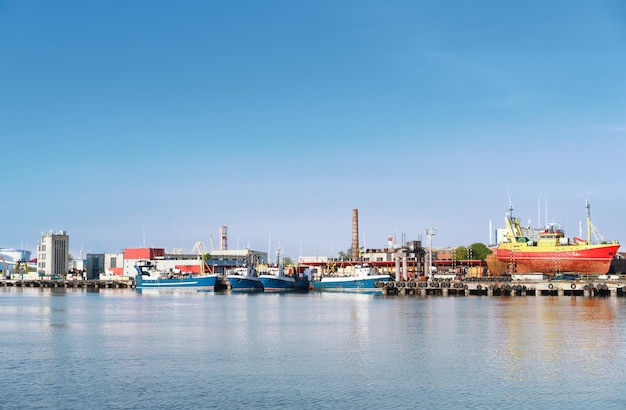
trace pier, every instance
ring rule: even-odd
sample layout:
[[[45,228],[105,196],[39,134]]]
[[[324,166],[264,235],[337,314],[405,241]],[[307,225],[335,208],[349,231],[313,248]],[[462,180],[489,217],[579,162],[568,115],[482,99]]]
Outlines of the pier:
[[[383,295],[394,296],[425,296],[429,295],[450,296],[467,296],[471,295],[480,296],[582,296],[586,297],[607,296],[626,296],[626,280],[567,280],[553,281],[549,280],[535,281],[513,281],[509,278],[469,278],[472,280],[463,280],[459,281],[434,279],[426,281],[391,281],[377,284],[377,287],[381,288]]]
[[[567,280],[517,281],[507,278],[488,277],[490,278],[467,278],[463,280],[433,279],[425,281],[414,280],[381,282],[376,284],[384,296],[573,296],[592,297],[615,296],[619,297],[626,296],[626,279],[612,280],[595,279]],[[8,280],[0,280],[0,287],[39,288],[78,288],[101,289],[132,289],[136,286],[133,280],[122,281],[106,280],[47,279],[29,280]]]
[[[123,281],[101,280],[70,280],[48,279],[25,280],[16,280],[0,280],[0,287],[15,287],[38,288],[84,288],[101,289],[134,288],[134,281]]]

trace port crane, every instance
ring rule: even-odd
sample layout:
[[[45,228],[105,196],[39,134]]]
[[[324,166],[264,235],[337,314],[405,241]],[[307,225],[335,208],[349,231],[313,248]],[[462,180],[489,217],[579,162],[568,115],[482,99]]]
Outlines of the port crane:
[[[0,255],[0,259],[2,262],[4,266],[4,268],[3,275],[7,277],[9,276],[9,270],[8,265],[6,262],[6,261],[2,255]],[[1,274],[0,276],[2,276]]]
[[[205,250],[204,245],[202,241],[199,241],[195,243],[195,244],[192,251],[194,253],[198,252],[198,257],[200,261],[200,270],[201,275],[205,275]]]
[[[210,243],[211,253],[213,253],[215,251],[213,238],[211,233],[210,235]]]

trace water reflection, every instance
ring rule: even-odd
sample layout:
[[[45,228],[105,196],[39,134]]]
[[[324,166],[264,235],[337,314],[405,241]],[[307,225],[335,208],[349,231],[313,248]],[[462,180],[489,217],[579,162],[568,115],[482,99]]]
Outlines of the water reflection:
[[[136,408],[159,402],[163,407],[268,408],[298,406],[309,408],[437,408],[516,408],[577,407],[602,407],[626,403],[626,394],[619,389],[609,389],[606,384],[623,376],[621,363],[626,359],[626,298],[538,297],[386,297],[358,294],[319,293],[303,294],[137,293],[125,290],[103,290],[97,294],[70,289],[56,294],[33,289],[25,292],[6,291],[0,298],[0,341],[7,359],[0,363],[0,372],[21,371],[5,394],[6,400],[32,407],[77,407],[62,401],[67,397],[76,397],[97,407]],[[32,385],[43,386],[47,391],[30,389]],[[119,394],[102,394],[103,389]]]
[[[505,336],[500,346],[495,349],[506,379],[513,383],[527,383],[531,380],[542,382],[549,386],[557,380],[581,376],[564,374],[564,369],[583,367],[586,372],[592,372],[603,364],[611,366],[606,358],[619,347],[615,319],[616,299],[571,297],[523,298],[508,298],[498,305],[501,318],[496,317],[496,323],[500,319],[501,330]]]

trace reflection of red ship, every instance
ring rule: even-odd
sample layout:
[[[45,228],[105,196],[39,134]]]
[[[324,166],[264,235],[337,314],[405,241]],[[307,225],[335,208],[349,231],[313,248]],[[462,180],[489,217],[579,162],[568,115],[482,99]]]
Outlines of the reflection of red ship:
[[[607,273],[620,245],[618,241],[604,241],[591,222],[589,212],[589,204],[587,204],[587,216],[588,236],[587,241],[576,237],[572,242],[564,236],[564,231],[553,226],[549,227],[540,233],[537,241],[533,241],[523,235],[518,218],[513,218],[510,211],[505,219],[507,226],[506,240],[498,245],[494,252],[497,262],[492,260],[491,271],[501,271],[504,266],[509,273],[520,273],[541,272],[551,274],[562,272],[573,272],[585,274],[602,274]],[[591,243],[591,232],[599,239],[597,243]]]

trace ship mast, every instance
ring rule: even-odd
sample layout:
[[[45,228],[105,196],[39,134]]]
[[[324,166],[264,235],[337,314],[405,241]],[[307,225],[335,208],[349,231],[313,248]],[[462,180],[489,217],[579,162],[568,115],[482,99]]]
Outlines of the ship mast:
[[[591,228],[590,209],[590,205],[588,201],[586,201],[587,224],[587,240],[588,244],[591,244]]]
[[[513,217],[513,208],[514,210],[512,203],[509,206],[509,210],[505,219],[511,240],[512,241],[516,242],[518,237],[522,237],[523,233],[518,219]]]
[[[588,241],[590,245],[591,243],[591,234],[593,233],[595,239],[595,243],[597,244],[601,244],[606,243],[604,238],[591,221],[590,214],[590,206],[588,202],[588,200],[586,203],[587,215],[588,237]]]

